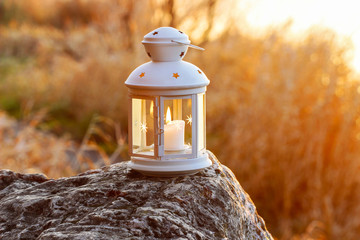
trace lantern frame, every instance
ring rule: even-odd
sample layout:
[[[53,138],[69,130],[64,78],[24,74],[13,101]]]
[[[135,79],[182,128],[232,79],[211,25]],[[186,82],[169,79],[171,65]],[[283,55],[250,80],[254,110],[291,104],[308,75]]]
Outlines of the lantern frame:
[[[199,124],[198,115],[200,111],[205,113],[205,100],[203,105],[203,109],[199,109],[198,98],[200,94],[203,94],[206,99],[206,93],[204,92],[202,93],[196,93],[185,95],[180,96],[176,95],[170,96],[157,96],[139,95],[135,95],[129,94],[129,100],[128,98],[129,108],[128,120],[129,142],[129,155],[132,157],[142,157],[146,158],[162,160],[166,160],[176,158],[197,158],[200,154],[203,149],[199,149]],[[183,154],[165,154],[164,143],[165,143],[164,138],[164,130],[165,122],[163,116],[165,115],[165,111],[164,102],[167,100],[180,100],[187,99],[191,100],[191,114],[192,118],[191,131],[191,153]],[[153,101],[154,131],[153,137],[154,143],[154,155],[151,155],[134,153],[133,134],[133,106],[133,99],[149,100]],[[204,124],[203,134],[206,135],[206,122],[204,118]],[[204,138],[204,149],[206,149],[206,138]]]
[[[189,90],[190,94],[182,95],[163,95],[157,96],[133,94],[129,94],[129,113],[128,117],[129,125],[129,153],[132,162],[131,167],[134,169],[147,175],[156,176],[173,176],[196,173],[198,170],[211,165],[207,156],[206,149],[206,116],[204,116],[203,123],[203,129],[199,129],[201,124],[199,122],[199,114],[205,115],[206,107],[206,91],[194,92]],[[166,111],[165,106],[165,100],[182,100],[187,99],[191,100],[191,113],[192,117],[191,132],[191,153],[181,153],[181,151],[166,154],[164,136],[165,138],[165,130],[164,132],[165,121],[164,116]],[[132,103],[133,99],[149,100],[153,101],[154,132],[153,136],[153,155],[140,154],[134,152],[133,137],[133,110]],[[199,150],[199,131],[203,131],[203,148]],[[198,99],[200,95],[204,100],[201,110],[200,108]]]

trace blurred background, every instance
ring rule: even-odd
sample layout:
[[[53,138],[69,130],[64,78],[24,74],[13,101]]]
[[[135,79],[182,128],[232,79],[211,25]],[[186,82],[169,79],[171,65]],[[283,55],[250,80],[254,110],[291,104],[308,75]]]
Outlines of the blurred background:
[[[173,26],[189,35],[193,43],[206,48],[205,52],[190,50],[184,59],[200,67],[211,81],[207,98],[207,146],[222,162],[233,170],[242,185],[254,201],[270,232],[279,239],[360,239],[360,78],[360,22],[354,1],[239,0],[106,0],[0,0],[0,168],[29,173],[41,172],[52,178],[75,175],[79,172],[128,159],[127,150],[127,90],[123,84],[131,71],[148,60],[141,42],[143,35],[160,26]]]

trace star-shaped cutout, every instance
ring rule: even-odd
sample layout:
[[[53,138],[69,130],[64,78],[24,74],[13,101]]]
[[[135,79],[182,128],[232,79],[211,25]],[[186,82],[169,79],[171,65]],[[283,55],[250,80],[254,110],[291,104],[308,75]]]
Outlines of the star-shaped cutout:
[[[140,123],[140,128],[141,132],[142,132],[146,133],[148,128],[146,123]]]
[[[199,70],[197,70],[199,74],[201,74],[203,73]]]
[[[183,57],[184,56],[184,52],[181,52],[180,57]]]
[[[159,32],[154,32],[153,35],[157,35],[158,33]]]
[[[178,73],[173,73],[173,78],[174,76],[177,80],[178,77],[180,77]]]
[[[145,72],[143,72],[138,76],[141,78],[145,76]]]
[[[187,123],[190,125],[192,125],[192,115],[188,115],[186,121],[187,119]]]

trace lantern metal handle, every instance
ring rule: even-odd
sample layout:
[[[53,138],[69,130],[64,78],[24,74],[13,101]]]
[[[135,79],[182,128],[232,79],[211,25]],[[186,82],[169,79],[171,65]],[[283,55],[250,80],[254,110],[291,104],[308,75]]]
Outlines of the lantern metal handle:
[[[184,45],[188,45],[190,47],[200,50],[204,51],[205,49],[195,45],[193,45],[189,43],[184,43],[179,41],[171,40],[171,42],[173,42]]]

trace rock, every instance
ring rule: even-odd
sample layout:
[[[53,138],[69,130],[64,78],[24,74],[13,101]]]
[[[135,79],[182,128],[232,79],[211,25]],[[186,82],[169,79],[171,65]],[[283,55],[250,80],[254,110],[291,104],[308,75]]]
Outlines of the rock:
[[[129,169],[128,162],[124,162],[83,173],[73,177],[54,180],[38,174],[20,174],[5,170],[0,170],[0,239],[36,239],[41,240],[50,239],[54,240],[65,239],[135,239],[227,239],[231,240],[244,239],[272,239],[271,234],[267,231],[263,219],[257,214],[255,206],[248,195],[241,187],[231,171],[226,167],[221,165],[213,154],[209,152],[210,157],[214,163],[211,167],[201,171],[194,175],[171,178],[163,178],[147,177]]]

